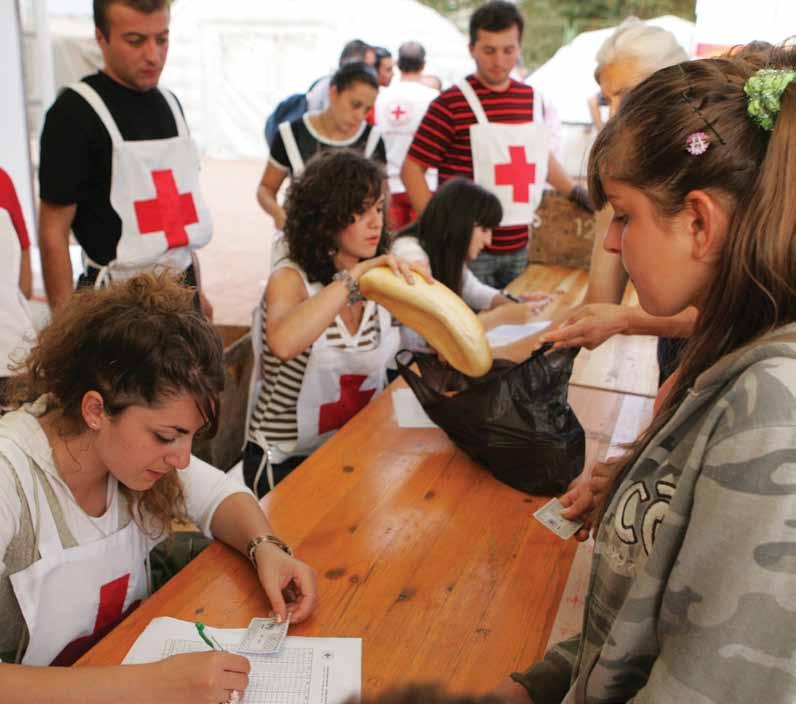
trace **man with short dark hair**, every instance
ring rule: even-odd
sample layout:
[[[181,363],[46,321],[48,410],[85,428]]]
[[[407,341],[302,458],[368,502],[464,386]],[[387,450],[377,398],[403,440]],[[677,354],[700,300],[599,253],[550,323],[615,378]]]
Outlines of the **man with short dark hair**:
[[[388,228],[396,230],[414,220],[415,216],[400,177],[401,168],[417,128],[430,103],[439,93],[420,82],[425,65],[425,48],[417,42],[412,41],[402,44],[398,52],[398,66],[401,72],[400,80],[381,90],[375,104],[375,123],[381,131],[387,154],[387,168],[391,197],[387,215]],[[436,187],[436,172],[425,173],[429,190],[433,191]]]
[[[179,104],[170,92],[157,89],[169,49],[170,0],[94,0],[95,35],[103,55],[103,69],[64,90],[48,111],[41,138],[39,239],[45,286],[51,308],[59,307],[72,293],[73,274],[68,246],[71,229],[83,251],[84,269],[77,286],[98,285],[164,266],[183,276],[187,285],[198,286],[200,304],[205,314],[212,317],[212,309],[201,292],[195,250],[209,242],[212,232],[211,218],[199,191],[198,157]]]
[[[383,47],[374,47],[376,60],[374,68],[376,69],[378,80],[381,87],[386,88],[391,84],[394,73],[394,64],[391,52]]]
[[[494,229],[491,244],[469,267],[485,283],[501,289],[523,272],[527,264],[528,230],[546,182],[566,195],[582,195],[550,151],[541,112],[541,101],[536,99],[531,87],[514,80],[509,76],[518,59],[524,22],[514,3],[495,0],[478,8],[471,17],[469,50],[476,64],[476,72],[444,91],[429,105],[404,162],[401,174],[410,201],[417,212],[421,213],[432,196],[423,174],[430,168],[438,168],[440,183],[458,176],[470,178],[494,193],[500,199],[504,216],[500,227]]]
[[[339,60],[339,66],[352,62],[361,61],[375,67],[376,61],[376,53],[375,49],[365,42],[359,39],[353,39],[346,43],[341,52]]]

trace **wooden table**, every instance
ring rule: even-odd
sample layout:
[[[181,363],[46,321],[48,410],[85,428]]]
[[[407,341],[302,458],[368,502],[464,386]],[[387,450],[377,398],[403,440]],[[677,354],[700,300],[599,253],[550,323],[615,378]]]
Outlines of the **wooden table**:
[[[467,458],[438,429],[401,429],[395,422],[390,390],[374,401],[262,501],[274,527],[319,574],[320,604],[311,620],[290,630],[295,635],[363,637],[363,686],[366,696],[401,682],[441,679],[457,691],[486,692],[511,670],[529,664],[542,655],[576,548],[575,541],[562,541],[530,517],[547,499],[528,496],[501,484]],[[213,626],[242,627],[269,608],[246,559],[216,542],[83,657],[78,665],[114,664],[120,661],[151,618],[166,615],[188,620],[200,619]],[[603,456],[610,445],[633,433],[652,402],[647,398],[573,387],[570,399],[587,431],[587,461]]]
[[[405,429],[397,427],[390,393],[404,383],[398,381],[325,444],[262,501],[276,532],[294,547],[299,556],[319,571],[320,604],[310,621],[290,629],[293,635],[362,637],[363,641],[363,693],[367,696],[403,682],[441,680],[456,692],[488,692],[512,669],[522,668],[542,656],[578,544],[558,539],[531,517],[548,498],[530,497],[501,484],[454,447],[439,429]],[[226,627],[245,627],[253,616],[268,612],[268,604],[246,559],[216,542],[161,589],[80,660],[78,665],[118,664],[152,618],[165,615]],[[571,384],[570,400],[587,433],[587,464],[604,457],[612,446],[632,440],[652,413],[650,397]],[[513,290],[542,289],[560,292],[551,312],[576,303],[585,291],[587,273],[558,267],[531,266]]]
[[[656,396],[658,385],[658,373],[656,352],[657,338],[650,336],[628,336],[618,335],[608,340],[594,350],[582,350],[576,359],[571,380],[573,385],[652,397]],[[507,288],[512,292],[519,293],[540,290],[557,293],[553,302],[545,311],[545,316],[554,316],[580,302],[585,295],[588,283],[588,271],[559,266],[533,264]],[[622,302],[624,305],[639,306],[638,299],[633,286],[629,284]]]

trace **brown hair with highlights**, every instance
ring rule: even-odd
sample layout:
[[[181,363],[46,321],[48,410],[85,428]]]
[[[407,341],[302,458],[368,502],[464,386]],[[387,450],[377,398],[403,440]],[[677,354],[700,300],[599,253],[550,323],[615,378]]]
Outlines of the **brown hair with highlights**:
[[[51,323],[39,333],[37,341],[27,358],[18,364],[11,390],[17,405],[47,393],[52,395],[51,407],[60,412],[59,431],[65,436],[76,436],[88,430],[82,415],[82,399],[91,390],[101,393],[106,413],[113,419],[133,405],[156,407],[166,399],[186,393],[192,395],[206,423],[204,431],[212,435],[217,427],[220,395],[224,382],[222,341],[216,331],[193,304],[194,291],[164,273],[138,275],[128,281],[116,283],[103,290],[83,289],[73,295],[63,307],[56,309]],[[169,472],[147,491],[136,492],[118,484],[140,524],[157,533],[170,532],[172,521],[185,520],[185,503],[181,484],[175,472]]]
[[[602,181],[608,177],[643,191],[652,201],[663,220],[679,212],[689,192],[700,190],[711,193],[729,205],[731,217],[723,253],[717,263],[715,276],[705,296],[695,328],[684,350],[676,382],[649,428],[619,461],[623,472],[630,468],[644,447],[675,413],[699,375],[726,355],[778,327],[796,320],[796,150],[796,82],[791,82],[782,95],[780,112],[772,131],[763,130],[748,115],[744,85],[761,67],[796,69],[796,53],[787,47],[768,52],[687,62],[658,71],[628,94],[618,113],[597,137],[589,159],[589,190],[598,208],[608,202]],[[685,148],[688,135],[701,130],[711,137],[710,149],[700,155],[691,155]]]

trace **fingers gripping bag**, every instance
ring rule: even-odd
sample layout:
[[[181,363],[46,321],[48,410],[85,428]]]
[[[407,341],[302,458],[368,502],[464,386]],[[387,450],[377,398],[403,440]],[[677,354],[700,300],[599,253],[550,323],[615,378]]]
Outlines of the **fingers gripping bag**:
[[[452,441],[475,461],[489,470],[499,480],[525,493],[549,495],[561,493],[582,470],[585,457],[585,433],[567,399],[568,385],[577,349],[553,350],[548,343],[521,364],[497,359],[486,376],[475,379],[456,371],[431,354],[402,351],[395,357],[398,370],[431,419],[448,434]],[[409,367],[417,365],[418,373]]]

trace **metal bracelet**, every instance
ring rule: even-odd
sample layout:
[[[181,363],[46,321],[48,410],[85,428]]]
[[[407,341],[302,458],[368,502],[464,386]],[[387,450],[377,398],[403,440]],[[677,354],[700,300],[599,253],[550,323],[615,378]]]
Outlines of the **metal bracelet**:
[[[256,569],[257,565],[255,552],[257,547],[261,544],[266,542],[274,545],[290,556],[292,556],[293,552],[287,544],[275,535],[270,534],[262,536],[257,536],[251,539],[247,546],[247,556]]]
[[[333,276],[333,281],[339,281],[345,284],[348,289],[348,304],[352,305],[357,302],[363,300],[358,283],[348,270],[342,270],[335,273]]]

